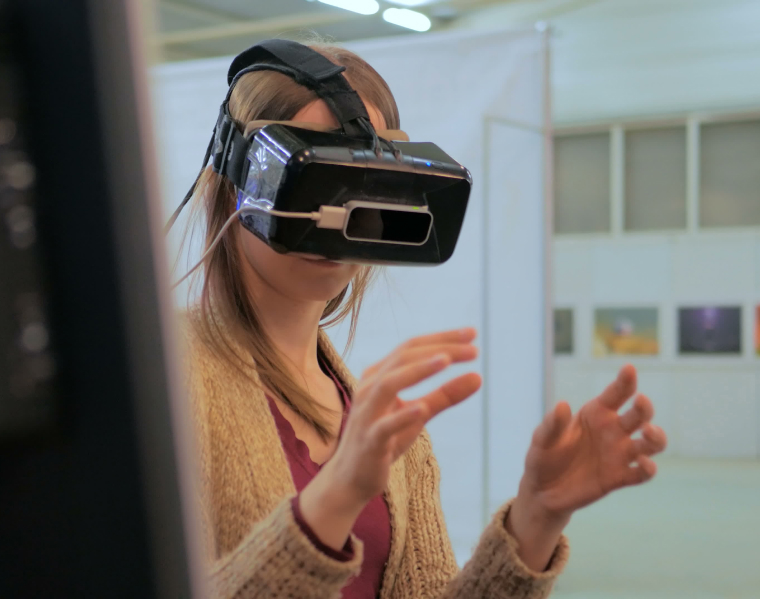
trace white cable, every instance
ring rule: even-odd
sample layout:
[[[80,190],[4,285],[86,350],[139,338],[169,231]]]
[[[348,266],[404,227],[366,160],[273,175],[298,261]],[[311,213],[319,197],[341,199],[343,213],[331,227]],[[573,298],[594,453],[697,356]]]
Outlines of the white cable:
[[[301,212],[285,212],[249,206],[245,206],[232,213],[215,238],[211,243],[199,261],[179,280],[172,285],[173,290],[184,281],[196,270],[200,267],[222,239],[227,230],[235,221],[239,215],[243,214],[258,213],[264,212],[278,217],[295,218],[305,218],[319,222],[321,216],[320,212],[313,212],[309,213]]]

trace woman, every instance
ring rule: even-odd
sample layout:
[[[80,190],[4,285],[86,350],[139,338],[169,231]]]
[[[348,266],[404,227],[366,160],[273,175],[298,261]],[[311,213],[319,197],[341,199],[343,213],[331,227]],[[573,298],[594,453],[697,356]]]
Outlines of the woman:
[[[426,396],[404,403],[397,394],[454,364],[476,359],[473,328],[413,338],[354,380],[323,332],[324,327],[351,314],[352,332],[364,292],[373,274],[370,267],[330,262],[315,255],[279,254],[237,224],[223,232],[236,207],[232,183],[207,169],[198,181],[207,223],[206,247],[224,233],[204,260],[205,277],[200,304],[187,317],[190,385],[199,440],[202,477],[201,502],[214,597],[398,599],[437,598],[545,598],[568,559],[568,543],[562,532],[573,512],[618,488],[650,480],[657,469],[649,457],[663,450],[667,439],[661,429],[651,424],[652,403],[641,394],[621,417],[617,412],[636,391],[636,371],[628,365],[604,392],[573,415],[564,401],[548,414],[534,433],[518,495],[495,514],[468,564],[459,572],[448,538],[439,500],[439,471],[424,425],[435,415],[475,394],[481,381],[475,372],[457,377]],[[228,109],[241,129],[252,120],[289,120],[336,128],[339,124],[325,102],[284,74],[269,70],[243,74],[232,90]],[[345,77],[362,98],[376,130],[400,128],[396,104],[385,82],[369,65],[347,50],[319,45],[316,49],[331,61],[346,67]]]

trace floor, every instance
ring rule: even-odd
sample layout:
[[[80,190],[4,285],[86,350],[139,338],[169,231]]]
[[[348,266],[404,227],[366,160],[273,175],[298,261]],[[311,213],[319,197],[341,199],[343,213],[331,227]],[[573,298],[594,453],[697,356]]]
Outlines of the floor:
[[[556,585],[551,599],[760,599],[760,461],[692,460],[673,458],[659,458],[659,475],[647,485],[622,490],[577,513],[566,530],[571,544],[571,559]]]

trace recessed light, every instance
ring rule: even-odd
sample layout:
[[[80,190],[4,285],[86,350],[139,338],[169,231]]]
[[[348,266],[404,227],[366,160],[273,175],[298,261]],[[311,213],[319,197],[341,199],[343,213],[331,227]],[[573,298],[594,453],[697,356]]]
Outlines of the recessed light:
[[[436,0],[385,0],[389,3],[410,8],[412,8],[427,5],[432,3]]]
[[[431,21],[427,16],[419,12],[406,9],[401,9],[391,8],[384,11],[383,15],[383,19],[387,22],[416,31],[421,32],[428,31],[431,27]]]
[[[379,11],[380,7],[376,0],[318,0],[321,2],[328,5],[365,15],[370,15],[375,14]]]

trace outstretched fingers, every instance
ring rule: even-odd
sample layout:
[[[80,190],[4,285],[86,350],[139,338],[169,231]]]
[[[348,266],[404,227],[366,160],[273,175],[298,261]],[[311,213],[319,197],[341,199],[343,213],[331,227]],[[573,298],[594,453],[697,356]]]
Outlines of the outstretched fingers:
[[[553,410],[546,414],[540,425],[536,429],[533,436],[533,443],[540,447],[547,448],[553,446],[560,438],[571,422],[572,414],[572,410],[567,402],[563,401],[557,404]]]
[[[454,362],[470,360],[477,357],[477,349],[471,345],[476,336],[476,330],[472,328],[465,328],[413,338],[398,347],[394,352],[384,359],[366,369],[363,373],[362,378],[368,378],[376,375],[393,364],[421,359],[440,353],[450,354]]]
[[[356,395],[362,397],[361,401],[356,403],[370,403],[372,411],[381,410],[397,398],[398,394],[402,391],[417,384],[447,368],[452,362],[450,357],[445,354],[438,354],[427,359],[418,361],[393,368],[390,364],[371,378],[363,387],[361,393]]]
[[[413,425],[421,425],[426,421],[428,416],[424,405],[409,403],[403,408],[379,419],[371,426],[369,433],[373,438],[374,442],[379,446],[384,446],[396,434]]]
[[[641,455],[636,460],[636,466],[628,466],[624,472],[621,486],[631,486],[641,484],[650,480],[657,474],[657,467],[655,462],[647,456]]]
[[[647,424],[642,430],[642,437],[631,441],[629,456],[630,461],[635,461],[640,455],[648,456],[652,456],[664,451],[667,445],[667,436],[661,427],[651,424]]]
[[[476,329],[470,327],[453,330],[416,337],[406,342],[404,346],[408,348],[449,343],[468,343],[473,341],[477,335]]]
[[[623,430],[627,434],[631,434],[646,424],[650,422],[654,415],[654,408],[650,399],[642,394],[638,394],[631,407],[619,417],[619,422]]]
[[[637,384],[637,375],[636,370],[630,363],[621,368],[615,381],[612,382],[597,398],[603,405],[614,410],[619,410],[631,396],[636,392]]]
[[[453,379],[433,392],[412,401],[403,402],[402,408],[375,421],[369,432],[377,446],[385,444],[395,435],[402,432],[411,426],[417,426],[421,428],[434,416],[468,398],[479,389],[482,382],[479,374],[469,373]]]
[[[460,403],[478,391],[482,384],[482,378],[476,373],[469,373],[455,378],[449,381],[434,391],[418,399],[407,402],[408,405],[417,405],[424,406],[423,411],[426,415],[426,422],[444,410]]]
[[[415,347],[399,352],[393,363],[396,364],[405,364],[428,359],[440,354],[446,355],[450,358],[452,363],[457,363],[471,361],[478,357],[478,348],[472,344],[466,343],[443,343],[438,344]]]

